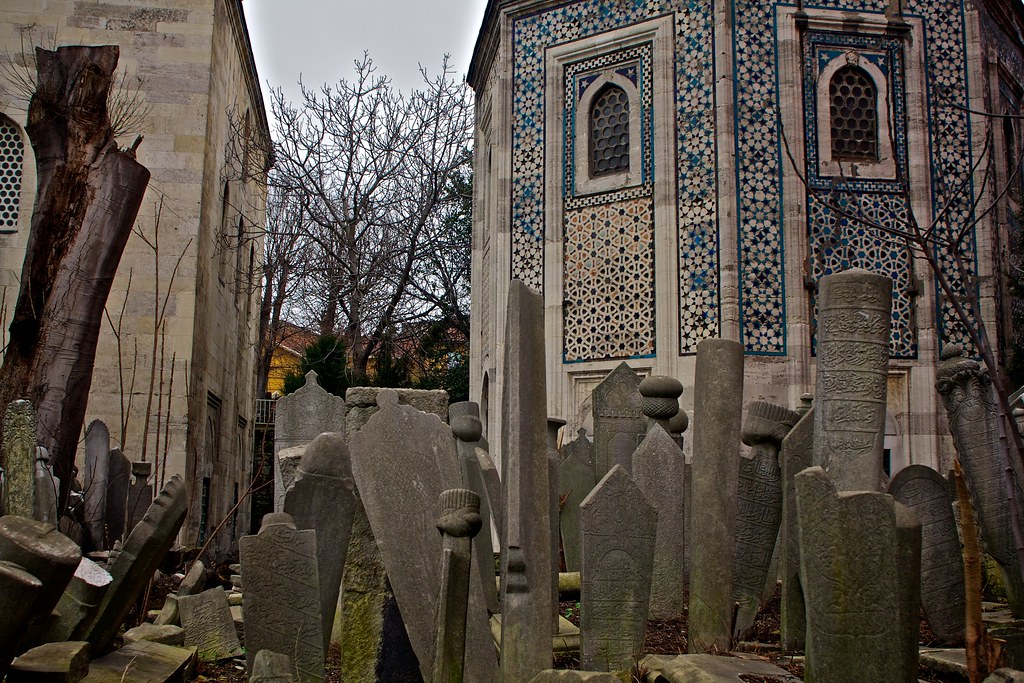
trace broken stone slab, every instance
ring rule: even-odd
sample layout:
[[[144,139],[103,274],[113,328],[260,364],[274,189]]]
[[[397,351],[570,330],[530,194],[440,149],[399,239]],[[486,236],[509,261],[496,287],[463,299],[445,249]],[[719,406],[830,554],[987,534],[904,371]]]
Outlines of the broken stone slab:
[[[612,673],[603,672],[547,669],[540,672],[530,680],[530,683],[621,683],[621,680]]]
[[[18,646],[24,631],[24,624],[31,613],[34,604],[44,589],[41,581],[16,564],[0,560],[0,674],[1,676],[18,651]]]
[[[91,662],[88,675],[81,682],[86,683],[185,683],[193,678],[197,658],[195,648],[183,648],[147,641],[136,641]]]
[[[169,625],[159,625],[144,623],[136,627],[126,630],[123,635],[123,640],[126,645],[138,641],[147,641],[176,646],[181,646],[185,644],[185,630],[179,626]]]
[[[5,480],[0,508],[7,515],[16,515],[30,518],[34,517],[35,505],[36,415],[32,404],[26,400],[18,400],[8,404],[4,418],[4,432],[0,463],[0,467],[4,472]]]
[[[187,573],[184,577],[179,585],[176,595],[180,597],[195,595],[204,591],[207,578],[207,572],[204,563],[200,560],[196,560],[192,565]]]
[[[280,496],[280,506],[275,499],[275,509],[280,507],[283,512],[284,499],[287,491],[294,482],[299,463],[309,443],[299,445],[283,448],[277,453],[276,458],[275,479],[280,481],[283,490]]]
[[[83,641],[66,641],[57,643],[47,643],[31,649],[20,656],[13,662],[6,678],[7,683],[78,683],[89,673],[90,644]]]
[[[651,655],[643,658],[639,664],[657,676],[657,680],[666,683],[737,683],[754,680],[776,683],[797,683],[801,680],[786,671],[766,661],[741,657],[726,657],[707,654],[688,654],[679,656]]]
[[[177,595],[170,594],[166,596],[165,601],[159,613],[155,619],[153,624],[160,625],[180,625],[180,612]]]
[[[255,656],[248,683],[291,683],[295,680],[292,674],[293,670],[288,656],[265,649],[259,651]]]
[[[82,557],[71,580],[58,602],[56,610],[60,618],[52,623],[43,640],[49,642],[57,642],[67,640],[79,640],[81,636],[79,625],[90,617],[101,601],[112,580],[110,573],[103,567],[86,557]]]
[[[242,655],[243,651],[235,630],[225,591],[222,587],[218,586],[212,589],[198,594],[179,597],[178,602],[186,646],[196,646],[201,661],[216,661]]]

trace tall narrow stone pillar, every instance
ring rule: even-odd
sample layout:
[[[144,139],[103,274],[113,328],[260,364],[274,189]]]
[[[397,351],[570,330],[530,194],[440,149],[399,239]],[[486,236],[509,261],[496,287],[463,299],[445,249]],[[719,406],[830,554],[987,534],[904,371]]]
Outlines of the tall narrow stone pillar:
[[[466,621],[470,589],[472,557],[472,540],[480,530],[482,522],[479,512],[481,499],[477,493],[467,489],[450,489],[443,492],[440,497],[441,515],[436,526],[442,535],[442,553],[440,595],[438,603],[435,654],[433,665],[433,683],[461,683],[463,679],[466,638]]]
[[[731,568],[734,564],[739,454],[743,389],[743,347],[738,341],[724,339],[707,339],[699,343],[697,350],[694,395],[692,491],[693,502],[689,536],[692,540],[690,579],[689,628],[689,651],[694,653],[731,650],[733,585]]]
[[[2,448],[2,464],[5,474],[4,497],[2,501],[3,514],[34,518],[35,483],[36,423],[35,411],[31,403],[25,399],[12,402],[7,408],[4,418],[4,434]]]
[[[559,629],[559,590],[558,586],[560,566],[559,556],[560,540],[560,501],[559,468],[558,432],[567,423],[563,419],[549,417],[547,421],[547,446],[549,489],[549,518],[551,553],[552,624],[553,634],[557,634]]]
[[[795,475],[812,465],[813,452],[814,416],[811,410],[811,394],[803,394],[801,407],[796,411],[800,416],[799,420],[782,441],[779,454],[783,487],[780,538],[780,572],[782,579],[780,614],[780,646],[783,652],[791,653],[804,650],[806,624],[804,599],[800,578],[800,567],[798,525],[796,502]]]

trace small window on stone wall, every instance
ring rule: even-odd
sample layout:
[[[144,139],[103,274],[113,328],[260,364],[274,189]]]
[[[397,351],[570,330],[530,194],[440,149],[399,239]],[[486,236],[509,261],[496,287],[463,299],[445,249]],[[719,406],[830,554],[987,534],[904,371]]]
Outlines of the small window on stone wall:
[[[16,230],[18,226],[23,167],[24,145],[19,129],[14,123],[0,116],[0,231]]]
[[[869,161],[878,159],[878,148],[877,91],[873,79],[862,69],[852,65],[838,69],[834,74],[829,85],[832,157],[836,161]]]
[[[591,131],[591,177],[597,177],[617,173],[629,170],[630,159],[629,148],[629,97],[623,89],[610,84],[594,98],[590,111]]]

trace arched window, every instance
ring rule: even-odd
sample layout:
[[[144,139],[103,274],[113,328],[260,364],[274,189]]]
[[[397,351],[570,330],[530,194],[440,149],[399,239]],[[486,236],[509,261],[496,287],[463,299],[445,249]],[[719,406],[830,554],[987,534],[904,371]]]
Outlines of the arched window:
[[[837,70],[832,77],[829,86],[831,141],[832,159],[838,161],[878,160],[878,95],[874,80],[859,66],[848,65]]]
[[[0,114],[0,231],[14,230],[18,229],[21,190],[23,173],[24,143],[18,127]]]
[[[593,100],[590,111],[590,173],[593,178],[630,170],[630,141],[629,130],[630,124],[629,97],[623,89],[615,85],[607,85]]]

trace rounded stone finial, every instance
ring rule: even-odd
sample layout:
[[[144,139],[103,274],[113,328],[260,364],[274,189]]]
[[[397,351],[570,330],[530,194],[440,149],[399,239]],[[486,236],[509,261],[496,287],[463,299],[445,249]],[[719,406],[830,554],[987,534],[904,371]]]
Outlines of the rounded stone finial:
[[[478,441],[482,435],[482,422],[477,418],[467,415],[456,416],[450,415],[449,420],[450,426],[453,433],[460,441],[471,443]]]
[[[473,537],[480,529],[483,522],[479,513],[480,505],[480,497],[470,489],[449,489],[441,493],[439,499],[441,510],[441,514],[437,522],[437,528],[444,534],[456,537]]]
[[[397,392],[392,389],[386,389],[388,388],[379,390],[376,401],[379,408],[393,407],[397,406],[399,401]]]
[[[670,419],[679,412],[678,397],[683,393],[683,385],[673,377],[658,375],[653,375],[641,381],[638,387],[638,391],[643,398],[642,409],[645,416],[652,419]]]
[[[677,435],[684,433],[688,427],[689,423],[689,419],[687,413],[681,409],[678,409],[677,413],[668,420],[668,430],[670,434]]]
[[[262,520],[260,530],[262,531],[273,525],[286,525],[295,528],[293,517],[290,514],[282,512],[274,512],[265,514]]]
[[[800,415],[796,412],[781,406],[762,401],[754,401],[748,404],[746,417],[741,433],[741,438],[744,444],[751,446],[766,443],[772,443],[777,447],[799,419]]]

